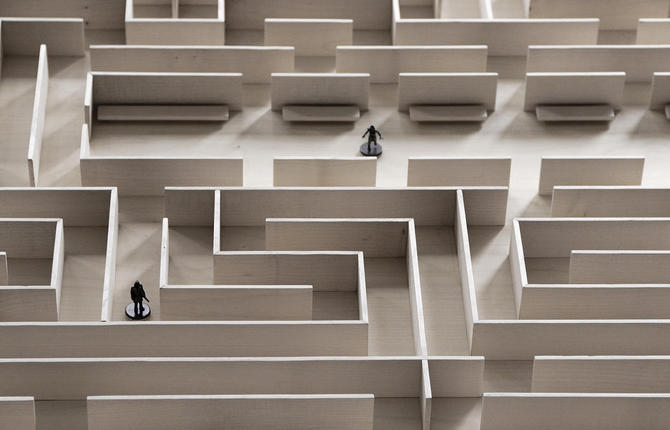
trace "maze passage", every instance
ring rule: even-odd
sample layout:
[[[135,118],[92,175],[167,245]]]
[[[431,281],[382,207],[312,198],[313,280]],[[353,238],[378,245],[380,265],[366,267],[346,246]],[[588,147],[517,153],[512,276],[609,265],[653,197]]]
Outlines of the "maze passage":
[[[139,427],[160,430],[536,430],[668,430],[670,391],[670,153],[670,0],[0,0],[0,430],[118,430]]]

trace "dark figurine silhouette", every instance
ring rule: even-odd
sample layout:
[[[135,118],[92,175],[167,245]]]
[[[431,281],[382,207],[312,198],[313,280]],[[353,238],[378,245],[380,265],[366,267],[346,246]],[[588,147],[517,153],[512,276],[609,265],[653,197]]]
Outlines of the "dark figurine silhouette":
[[[150,302],[146,295],[142,284],[137,280],[136,280],[130,290],[131,298],[134,304],[134,313],[135,317],[141,317],[144,312],[143,300],[147,299],[147,302]]]
[[[367,147],[365,149],[365,144],[361,145],[361,154],[368,156],[372,156],[381,154],[381,145],[379,145],[376,138],[383,139],[382,135],[372,124],[362,136],[363,138],[368,137]]]

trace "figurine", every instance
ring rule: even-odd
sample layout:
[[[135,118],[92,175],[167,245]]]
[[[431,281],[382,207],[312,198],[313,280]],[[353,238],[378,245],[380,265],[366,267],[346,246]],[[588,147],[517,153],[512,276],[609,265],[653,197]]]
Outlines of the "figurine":
[[[366,138],[364,137],[368,136],[368,141],[360,146],[360,151],[362,155],[369,156],[379,156],[382,152],[382,146],[377,141],[377,137],[383,139],[382,135],[372,124],[361,137]]]
[[[126,315],[133,320],[139,320],[147,318],[150,314],[151,310],[148,304],[144,305],[143,300],[150,301],[147,297],[142,284],[137,279],[130,289],[130,292],[132,303],[128,304],[126,308]]]

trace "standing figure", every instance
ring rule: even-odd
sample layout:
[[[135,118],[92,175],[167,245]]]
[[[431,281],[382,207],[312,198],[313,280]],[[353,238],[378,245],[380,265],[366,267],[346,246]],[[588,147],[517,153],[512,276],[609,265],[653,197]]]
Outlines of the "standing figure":
[[[382,146],[377,141],[377,137],[383,139],[382,135],[372,124],[362,136],[363,138],[368,137],[368,141],[360,146],[360,151],[363,155],[368,156],[379,156],[382,152]]]
[[[138,319],[144,319],[149,316],[150,312],[151,312],[149,306],[143,304],[143,300],[150,302],[146,295],[143,285],[137,279],[130,289],[130,294],[132,302],[126,308],[126,314],[129,318],[137,320]]]

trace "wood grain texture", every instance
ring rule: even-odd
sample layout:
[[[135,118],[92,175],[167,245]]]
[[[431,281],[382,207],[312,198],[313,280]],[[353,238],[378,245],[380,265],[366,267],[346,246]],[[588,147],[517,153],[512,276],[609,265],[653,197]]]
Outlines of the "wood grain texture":
[[[666,284],[642,284],[637,282],[623,285],[607,284],[530,284],[523,287],[523,295],[519,318],[527,320],[539,319],[550,320],[583,319],[637,319],[641,320],[652,319],[669,319],[668,304],[670,300],[670,285]]]
[[[406,113],[411,105],[481,105],[491,111],[495,110],[495,104],[498,73],[400,73],[398,80],[398,110]]]
[[[365,357],[310,357],[240,358],[229,357],[197,358],[98,358],[0,359],[0,372],[3,382],[0,388],[1,395],[9,393],[34,395],[38,400],[82,400],[89,395],[133,395],[137,394],[162,395],[215,394],[225,393],[248,394],[362,394],[371,393],[378,397],[393,398],[420,397],[421,360],[415,357]],[[439,371],[434,374],[434,382],[441,384],[475,375],[480,364],[475,357],[437,357]],[[155,378],[156,374],[172,375],[170,378]],[[136,384],[127,384],[126,379],[134,380]]]
[[[6,188],[0,189],[0,217],[7,218],[62,218],[65,226],[108,226],[110,211],[111,188],[71,188],[63,187],[61,188]]]
[[[399,73],[426,73],[469,72],[486,72],[487,56],[487,47],[482,45],[474,46],[338,46],[336,50],[336,72],[341,73],[370,73],[370,83],[397,83]]]
[[[614,393],[667,393],[670,388],[670,356],[596,356],[591,357],[581,356],[564,357],[550,356],[540,356],[534,358],[533,367],[532,390],[536,392],[570,392],[593,393],[601,392]]]
[[[620,110],[623,102],[623,91],[626,74],[622,72],[611,72],[607,73],[526,73],[526,86],[524,111],[533,111],[539,105],[609,105],[612,109]]]
[[[670,190],[663,188],[627,187],[611,186],[613,187],[556,187],[552,204],[552,216],[594,217],[604,216],[609,217],[666,217],[670,212],[665,198]]]
[[[0,430],[36,430],[36,419],[34,398],[30,397],[0,397]]]
[[[0,324],[0,349],[4,357],[107,357],[150,356],[157,357],[216,356],[237,357],[260,356],[265,357],[286,356],[359,356],[368,354],[368,324],[359,321],[261,322],[146,322],[139,326],[131,322],[111,322],[72,322],[16,324]],[[136,340],[139,336],[147,347],[138,351]]]
[[[549,195],[553,193],[554,186],[616,185],[641,185],[645,161],[645,157],[631,157],[627,156],[615,157],[608,156],[598,157],[590,156],[588,157],[542,157],[540,173],[539,195]],[[560,191],[557,195],[557,201],[552,200],[552,206],[561,204],[561,199],[565,198],[565,191]]]
[[[529,219],[519,218],[519,223],[525,258],[569,258],[571,250],[666,250],[670,232],[670,219],[660,218],[637,219],[633,218],[562,218]]]
[[[282,120],[290,122],[355,122],[360,119],[361,114],[359,106],[355,105],[333,105],[329,106],[315,105],[285,105],[281,108]]]
[[[320,219],[298,218],[291,219],[267,218],[265,229],[265,241],[266,249],[272,251],[316,251],[321,250],[338,251],[362,251],[366,257],[407,257],[408,227],[409,219],[330,219],[326,218]]]
[[[529,18],[599,18],[601,30],[636,30],[638,18],[664,18],[668,16],[669,8],[668,2],[664,0],[644,0],[631,3],[625,0],[595,0],[591,1],[569,0],[558,2],[547,0],[530,0]]]
[[[337,252],[333,251],[310,252],[306,251],[285,252],[273,251],[221,252],[214,254],[214,266],[213,281],[215,285],[313,285],[313,292],[336,291],[358,291],[358,253],[353,250]]]
[[[278,187],[305,186],[313,187],[318,186],[361,186],[374,187],[376,184],[377,158],[355,157],[348,158],[340,157],[275,157],[273,161],[273,185]]]
[[[665,110],[668,103],[670,103],[670,73],[658,72],[653,73],[650,106],[650,110]]]
[[[487,119],[488,115],[485,105],[439,105],[435,106],[427,105],[413,105],[409,107],[409,116],[410,120],[418,122],[482,122]]]
[[[637,23],[636,39],[636,43],[643,45],[666,44],[670,44],[670,19],[665,17],[663,18],[640,18]]]
[[[335,56],[336,45],[353,45],[353,30],[354,22],[350,19],[289,19],[265,18],[264,44],[270,46],[294,46],[296,55],[305,56]]]
[[[271,97],[273,110],[279,110],[286,105],[354,105],[363,111],[368,109],[370,75],[365,73],[272,73],[272,92]]]
[[[552,45],[556,44],[573,45],[597,44],[599,23],[597,19],[516,19],[512,18],[498,19],[484,19],[476,18],[452,19],[402,19],[394,21],[394,45],[473,45],[482,44],[488,46],[489,56],[526,56],[530,45]]]
[[[373,430],[374,395],[370,394],[331,394],[329,395],[232,395],[126,396],[88,396],[87,402],[88,427],[92,430],[112,430],[121,427],[128,428],[141,421],[144,428],[153,430],[164,429],[181,429],[186,427],[196,430],[207,430],[224,422],[229,426],[242,430],[257,430],[308,428],[317,428],[327,430]]]
[[[612,394],[577,394],[573,393],[561,394],[531,393],[485,393],[482,402],[481,430],[527,430],[541,428],[549,430],[558,430],[579,428],[585,430],[607,429],[620,430],[633,428],[639,425],[640,416],[644,416],[644,428],[651,430],[659,430],[665,428],[670,417],[670,410],[667,406],[670,401],[670,395]]]
[[[171,46],[149,45],[90,45],[91,71],[113,71],[203,73],[227,73],[240,72],[244,83],[269,83],[272,72],[290,73],[294,71],[295,48],[291,47],[259,46]]]
[[[670,251],[659,250],[655,251],[611,251],[603,250],[599,251],[573,250],[570,256],[569,280],[571,284],[665,284],[670,280],[670,273],[667,269],[670,261]]]
[[[92,80],[92,100],[93,106],[108,104],[151,104],[155,105],[166,104],[183,104],[187,105],[196,104],[219,104],[228,105],[230,110],[240,110],[242,103],[242,75],[238,73],[145,73],[123,72],[91,72]]]
[[[530,360],[537,355],[667,355],[670,351],[670,342],[665,341],[670,333],[670,324],[665,320],[558,320],[554,321],[544,320],[481,320],[474,325],[472,355],[483,355],[492,360]]]
[[[509,186],[512,157],[493,157],[471,158],[447,157],[409,157],[408,164],[407,186]]]
[[[40,47],[43,44],[48,46],[49,54],[53,56],[84,56],[85,52],[84,35],[84,23],[82,18],[2,18],[2,43],[3,55],[39,55]]]
[[[353,19],[355,30],[389,30],[391,25],[391,2],[386,0],[369,0],[362,2],[355,0],[344,0],[336,2],[328,0],[226,0],[226,21],[228,29],[262,30],[265,18],[287,18],[308,19],[312,18],[327,19]]]
[[[39,53],[38,66],[36,84],[32,115],[27,159],[28,159],[29,178],[31,186],[37,186],[38,184],[42,144],[46,119],[46,112],[49,78],[47,51],[46,45],[41,45]]]
[[[160,288],[160,315],[162,321],[253,321],[282,320],[293,321],[312,320],[312,287],[308,285],[282,286],[278,285],[266,286],[260,285],[256,286],[210,285],[205,286],[191,285],[169,285]]]
[[[625,72],[627,82],[650,82],[654,72],[670,69],[670,46],[665,45],[594,45],[566,46],[561,45],[551,46],[528,46],[527,72],[561,73],[570,72]]]
[[[112,185],[118,187],[119,194],[123,196],[134,195],[163,195],[165,186],[237,186],[242,185],[243,172],[243,160],[239,158],[174,158],[122,157],[102,157],[95,156],[82,158],[80,162],[80,168],[83,186],[93,186]]]
[[[97,119],[100,121],[193,121],[197,122],[210,121],[220,122],[229,120],[229,110],[227,106],[223,105],[115,105],[99,105],[97,109]]]

